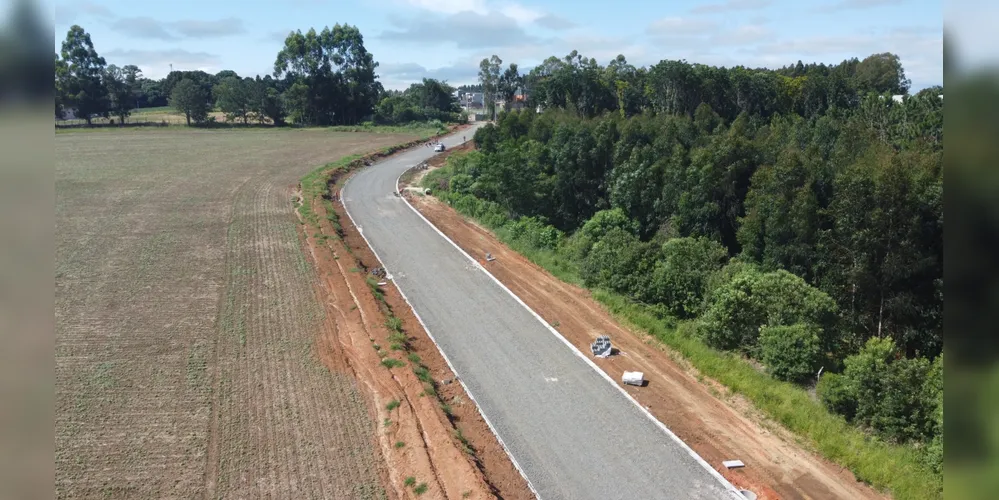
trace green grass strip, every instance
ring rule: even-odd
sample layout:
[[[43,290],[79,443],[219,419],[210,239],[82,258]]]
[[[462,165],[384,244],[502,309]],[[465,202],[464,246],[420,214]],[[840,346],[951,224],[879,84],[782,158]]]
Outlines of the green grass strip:
[[[911,445],[900,445],[884,442],[847,423],[842,417],[829,412],[802,387],[779,381],[759,371],[740,356],[711,348],[696,338],[683,334],[684,329],[675,327],[657,317],[645,306],[633,302],[619,294],[597,289],[591,295],[609,310],[615,319],[623,324],[646,332],[680,354],[700,373],[717,381],[735,393],[744,396],[766,415],[805,440],[805,445],[826,458],[849,469],[861,480],[900,499],[938,499],[943,497],[943,478],[925,466],[920,450]],[[490,224],[461,209],[463,205],[455,204],[454,208],[463,215],[493,230],[500,241],[563,281],[578,285],[582,284],[574,265],[551,249],[538,249],[512,237],[505,224],[498,224],[494,215]],[[434,193],[447,200],[448,193]]]

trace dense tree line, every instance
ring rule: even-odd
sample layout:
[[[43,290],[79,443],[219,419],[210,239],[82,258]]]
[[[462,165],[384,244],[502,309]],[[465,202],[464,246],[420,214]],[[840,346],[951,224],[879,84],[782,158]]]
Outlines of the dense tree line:
[[[381,124],[400,124],[412,122],[422,122],[436,120],[443,122],[462,122],[461,109],[457,99],[454,95],[455,89],[445,82],[425,78],[419,83],[415,83],[403,92],[387,92],[375,108],[375,122]]]
[[[338,24],[330,29],[289,32],[275,60],[273,75],[242,77],[228,69],[213,75],[203,71],[173,71],[161,80],[146,79],[136,65],[120,67],[108,64],[97,52],[88,33],[78,25],[71,27],[55,60],[56,116],[61,118],[70,108],[90,125],[94,117],[115,118],[123,124],[136,108],[170,106],[184,114],[189,125],[213,123],[212,110],[221,112],[227,122],[246,124],[253,122],[283,125],[290,121],[299,125],[353,125],[368,121],[397,124],[415,121],[455,122],[461,119],[452,88],[445,82],[427,79],[400,93],[386,92],[378,81],[375,71],[378,65],[364,46],[363,37],[356,27]]]
[[[650,306],[663,317],[689,321],[692,333],[718,349],[736,351],[761,362],[776,379],[811,384],[823,368],[817,394],[829,409],[891,441],[926,443],[928,461],[939,469],[942,433],[942,133],[942,88],[932,88],[911,96],[897,56],[881,54],[832,66],[798,64],[778,71],[716,68],[667,60],[647,70],[631,68],[621,56],[605,68],[574,53],[562,60],[551,58],[524,79],[533,101],[548,109],[540,115],[531,109],[501,114],[496,124],[483,127],[475,134],[476,151],[429,175],[426,182],[457,208],[504,227],[567,261],[586,285],[611,290]]]
[[[838,109],[853,109],[869,93],[899,95],[907,95],[910,85],[898,56],[890,53],[874,54],[862,60],[854,58],[835,65],[799,63],[776,70],[739,67],[724,68],[667,59],[647,68],[631,66],[621,54],[605,66],[574,51],[562,58],[551,57],[524,75],[520,75],[515,64],[503,71],[500,58],[495,55],[480,62],[479,82],[489,104],[522,86],[529,97],[531,106],[553,107],[573,110],[582,116],[593,117],[608,111],[617,111],[627,118],[648,109],[660,113],[693,115],[701,103],[705,103],[724,120],[732,121],[742,112],[765,118],[778,114],[796,114],[808,119]]]

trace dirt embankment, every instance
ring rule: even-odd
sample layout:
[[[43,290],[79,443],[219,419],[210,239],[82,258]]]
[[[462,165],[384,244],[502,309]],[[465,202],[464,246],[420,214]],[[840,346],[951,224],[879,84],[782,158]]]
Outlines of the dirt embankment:
[[[642,371],[649,382],[646,387],[621,386],[737,487],[752,490],[762,499],[886,498],[857,480],[851,472],[818,456],[798,443],[795,437],[778,424],[766,418],[747,400],[731,393],[714,381],[701,377],[678,356],[647,335],[621,326],[586,290],[564,283],[503,244],[489,231],[469,221],[434,197],[407,193],[405,198],[439,229],[477,260],[557,330],[585,354],[596,336],[608,334],[619,353],[609,358],[595,360],[596,364],[615,380],[620,380],[624,371]],[[722,467],[722,460],[741,459],[747,467],[729,470]],[[431,168],[441,165],[450,151],[433,158]],[[427,171],[419,171],[408,178],[415,184]],[[487,251],[495,257],[494,261],[485,261]]]
[[[318,198],[312,201],[320,226],[304,225],[302,234],[320,279],[320,292],[326,312],[324,326],[317,343],[321,358],[331,370],[352,371],[368,398],[371,414],[377,417],[377,447],[387,467],[381,472],[389,494],[392,498],[533,498],[525,480],[517,471],[438,351],[390,279],[371,273],[381,266],[345,213],[342,204],[327,193],[328,199]],[[331,178],[331,193],[337,193],[346,176]]]

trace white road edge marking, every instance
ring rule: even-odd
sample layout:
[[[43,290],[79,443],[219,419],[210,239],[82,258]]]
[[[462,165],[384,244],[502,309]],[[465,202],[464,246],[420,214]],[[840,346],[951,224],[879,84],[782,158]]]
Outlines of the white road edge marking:
[[[404,198],[406,205],[441,236],[450,243],[483,272],[527,310],[554,335],[566,345],[579,357],[634,404],[640,411],[663,431],[721,483],[735,498],[745,500],[744,496],[726,479],[660,421],[592,361],[550,325],[536,312],[464,250],[435,226]],[[396,181],[397,188],[402,175]]]
[[[736,499],[745,500],[745,496],[726,479],[652,414],[592,361],[588,358],[499,280],[463,249],[441,231],[403,197],[401,197],[403,202],[426,223],[461,253],[527,310],[554,335],[566,345],[579,357],[637,407],[641,412],[719,481],[724,488]],[[477,409],[503,448],[507,453],[515,467],[527,481],[529,489],[540,499],[539,495],[527,476],[501,438],[492,424],[476,402]],[[424,328],[455,375],[459,377],[459,381],[474,403],[475,398],[464,383],[446,355],[399,286],[397,284],[397,289],[410,306],[418,320]],[[400,178],[413,167],[410,167],[396,178],[396,191],[398,191]],[[341,189],[339,198],[343,200],[343,193],[353,176],[350,177]],[[368,240],[361,234],[377,259],[381,260]],[[344,208],[355,227],[357,226],[344,201]]]
[[[529,489],[538,500],[542,500],[536,489],[497,431],[494,425],[482,410],[473,393],[469,389],[447,355],[437,342],[432,333],[400,286],[395,282],[395,286],[435,346],[458,381],[475,405],[476,409],[511,461],[515,468],[525,480]],[[363,239],[384,268],[386,268],[385,264],[365,236],[361,234]],[[341,203],[352,224],[357,227],[356,223],[352,217],[345,201]],[[344,201],[343,194],[344,190],[354,176],[352,175],[344,184],[340,191],[340,199]],[[376,162],[371,167],[377,166]]]

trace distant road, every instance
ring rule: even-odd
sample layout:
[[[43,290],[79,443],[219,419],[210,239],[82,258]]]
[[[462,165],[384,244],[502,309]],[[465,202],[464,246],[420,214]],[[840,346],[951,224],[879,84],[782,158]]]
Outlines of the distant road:
[[[394,193],[398,176],[410,167],[434,155],[430,148],[418,148],[360,171],[349,180],[342,193],[349,213],[424,323],[533,488],[542,499],[669,499],[742,498],[731,485],[652,421],[615,386],[602,377],[520,303],[436,231]],[[448,148],[460,144],[462,134],[470,140],[475,130],[467,130],[444,140]]]

